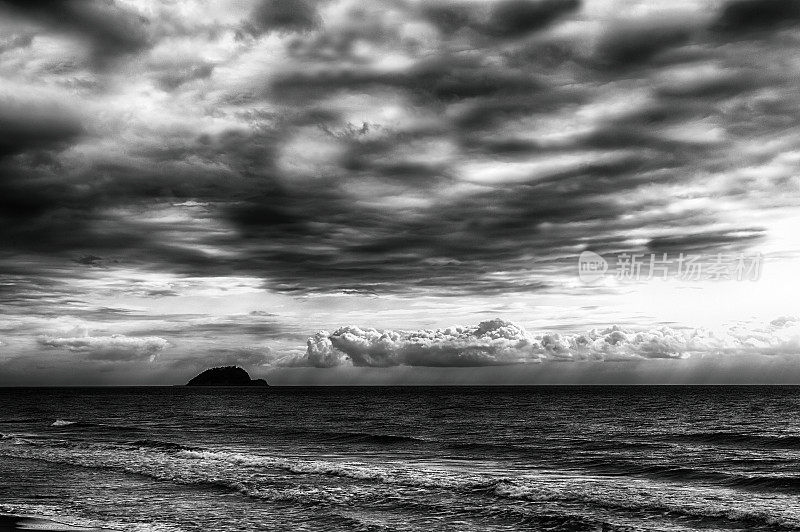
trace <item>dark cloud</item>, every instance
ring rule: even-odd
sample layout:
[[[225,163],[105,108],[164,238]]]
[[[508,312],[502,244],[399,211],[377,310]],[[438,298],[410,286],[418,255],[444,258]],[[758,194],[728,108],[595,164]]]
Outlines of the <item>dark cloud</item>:
[[[273,36],[238,40],[230,58],[221,60],[225,46],[180,58],[164,50],[131,65],[144,70],[134,91],[123,92],[124,80],[90,89],[124,111],[82,113],[51,103],[18,104],[13,97],[0,103],[0,237],[8,253],[39,256],[43,276],[50,276],[51,259],[84,270],[124,266],[177,275],[247,275],[263,279],[264,287],[292,294],[315,292],[377,293],[488,294],[551,289],[551,264],[592,243],[623,250],[633,229],[640,237],[639,248],[685,245],[713,250],[760,242],[747,223],[720,233],[707,229],[722,215],[709,205],[671,211],[670,187],[692,184],[703,193],[725,198],[750,194],[753,181],[727,181],[707,192],[696,176],[726,172],[742,162],[729,158],[738,138],[755,137],[768,124],[775,132],[793,117],[790,101],[747,100],[766,87],[785,88],[788,74],[747,62],[749,56],[724,48],[694,25],[649,15],[633,22],[602,21],[597,47],[568,31],[555,36],[539,31],[579,10],[578,1],[512,1],[488,4],[452,3],[395,6],[412,21],[435,24],[391,24],[383,6],[361,8],[358,20],[341,6],[343,20],[322,20],[311,3],[260,2],[250,22]],[[13,3],[18,11],[56,31],[85,31],[98,47],[108,40],[109,55],[148,47],[143,20],[112,3],[79,2],[72,6]],[[241,19],[211,32],[205,25],[158,28],[164,35],[189,35],[208,40],[232,36]],[[155,298],[174,296],[172,287],[130,286],[132,294]],[[127,98],[146,98],[158,112],[139,102],[120,104]],[[673,52],[691,47],[703,51],[691,57]],[[252,334],[270,334],[252,324]],[[116,263],[90,257],[115,257]]]
[[[163,72],[158,74],[157,77],[159,84],[164,90],[171,91],[186,83],[197,80],[201,80],[209,78],[212,74],[214,69],[214,65],[209,63],[202,62],[192,64],[182,65],[176,67],[169,67]]]
[[[609,27],[597,47],[595,61],[604,68],[626,69],[635,68],[648,61],[652,60],[660,53],[688,42],[692,34],[693,28],[683,20],[636,20]]]
[[[736,230],[718,231],[711,231],[699,233],[664,236],[651,239],[648,244],[648,248],[655,252],[686,252],[710,250],[742,250],[756,242],[763,240],[766,232],[761,228],[741,228]]]
[[[534,74],[518,69],[496,68],[482,64],[480,59],[447,55],[419,62],[405,70],[389,72],[367,68],[325,68],[290,72],[277,77],[271,85],[272,93],[281,98],[323,98],[338,92],[364,90],[383,87],[407,90],[411,95],[422,98],[423,102],[432,100],[448,102],[493,95],[504,96],[541,90],[542,86]]]
[[[34,150],[58,149],[67,146],[83,132],[81,121],[77,113],[49,100],[32,100],[21,94],[14,96],[0,96],[0,161],[4,157]]]
[[[410,220],[398,218],[374,209],[357,208],[346,196],[329,192],[304,193],[302,201],[286,190],[251,203],[234,206],[229,214],[242,228],[250,243],[243,249],[243,264],[260,265],[272,275],[274,289],[290,291],[374,289],[381,291],[424,289],[435,293],[455,295],[470,292],[487,293],[542,289],[548,285],[536,277],[502,280],[485,276],[493,269],[509,270],[530,268],[531,260],[544,260],[584,242],[589,231],[595,244],[604,241],[623,247],[629,225],[622,220],[630,211],[610,197],[619,192],[674,180],[671,170],[673,161],[634,157],[607,164],[595,164],[536,178],[535,182],[496,187],[417,212]],[[655,222],[678,228],[698,220],[664,217]],[[705,241],[709,249],[728,244],[722,237]],[[560,225],[583,223],[584,231],[558,229]],[[350,239],[340,236],[351,232]]]
[[[313,2],[306,0],[261,0],[254,9],[249,22],[257,33],[275,30],[295,32],[312,30],[317,27],[321,21]]]
[[[102,257],[91,255],[85,255],[75,260],[77,263],[86,265],[93,266],[99,265],[102,260]]]
[[[453,117],[454,125],[459,128],[459,133],[466,133],[490,131],[497,127],[525,116],[542,115],[577,105],[586,101],[588,97],[585,91],[575,87],[550,87],[533,93],[524,91],[513,95],[503,94],[496,98],[472,99],[467,105],[463,105]]]
[[[533,33],[544,29],[553,23],[560,17],[578,9],[581,5],[580,0],[502,0],[494,3],[481,2],[477,3],[450,1],[425,3],[421,10],[422,17],[433,24],[445,34],[451,34],[463,28],[469,28],[483,35],[500,39],[515,39],[525,37]]]
[[[439,29],[446,34],[450,34],[468,25],[473,19],[473,15],[468,4],[452,2],[434,2],[432,3],[425,3],[422,8],[423,17],[432,23]]]
[[[3,0],[0,4],[15,13],[26,17],[51,29],[89,40],[92,46],[95,59],[103,60],[124,54],[133,53],[146,48],[149,44],[146,19],[140,15],[124,8],[112,1],[90,0],[77,0],[73,2],[62,2],[55,0],[48,0],[37,2],[27,2],[23,0]]]
[[[581,4],[579,0],[502,0],[494,4],[488,22],[478,28],[487,34],[499,37],[520,37],[541,29],[547,26],[559,17],[578,8]]]
[[[205,187],[202,179],[176,176],[145,179],[144,184],[159,184],[152,191],[126,172],[114,171],[115,179],[101,181],[97,190],[82,186],[79,192],[53,178],[18,182],[19,191],[6,197],[18,219],[29,219],[29,224],[9,223],[5,237],[12,247],[56,253],[81,251],[87,254],[123,254],[127,264],[148,264],[182,273],[252,274],[265,277],[271,289],[289,292],[324,291],[398,291],[414,289],[450,294],[537,290],[547,286],[546,282],[527,273],[527,279],[496,279],[488,275],[493,269],[526,269],[532,256],[541,261],[581,243],[587,234],[559,228],[574,223],[587,224],[594,240],[622,241],[627,225],[619,221],[629,210],[612,195],[674,178],[668,171],[675,167],[674,144],[651,139],[646,148],[660,147],[665,156],[631,156],[603,164],[578,164],[574,169],[549,173],[533,172],[525,182],[494,186],[424,208],[415,208],[409,218],[356,202],[335,176],[296,183],[283,183],[272,172],[270,149],[275,134],[256,130],[249,133],[224,133],[188,144],[183,155],[165,154],[165,160],[200,155],[226,165],[225,180],[212,179]],[[205,215],[232,223],[238,233],[218,239],[214,244],[231,251],[220,260],[172,241],[172,226],[163,226],[163,238],[152,224],[144,234],[141,225],[112,218],[93,209],[112,205],[127,206],[159,197],[166,190],[179,197],[210,201]],[[424,172],[388,157],[396,143],[352,140],[340,139],[352,149],[343,165],[356,185],[355,172],[362,172],[364,185],[379,175],[410,187],[429,186],[452,171],[446,165]],[[619,146],[641,145],[643,136],[633,135]],[[686,216],[659,222],[681,227]],[[147,289],[149,296],[170,295],[170,291]],[[245,181],[227,176],[247,176]]]
[[[755,31],[772,30],[800,24],[800,3],[796,0],[739,0],[730,2],[723,7],[713,28],[728,34],[747,33]]]

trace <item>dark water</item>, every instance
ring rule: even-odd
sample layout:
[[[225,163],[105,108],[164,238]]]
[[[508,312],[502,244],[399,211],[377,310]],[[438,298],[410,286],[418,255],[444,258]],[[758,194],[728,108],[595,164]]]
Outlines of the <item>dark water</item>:
[[[70,389],[0,389],[0,512],[52,516],[74,523],[135,531],[321,530],[412,531],[604,530],[800,530],[800,387],[471,387],[467,388],[287,388],[251,389],[125,388]]]

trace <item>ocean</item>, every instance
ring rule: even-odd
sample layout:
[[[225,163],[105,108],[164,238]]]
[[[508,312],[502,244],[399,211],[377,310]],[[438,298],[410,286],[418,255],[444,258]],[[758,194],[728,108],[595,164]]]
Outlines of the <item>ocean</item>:
[[[329,387],[211,388],[160,387],[122,388],[0,388],[0,513],[46,517],[70,524],[128,531],[608,531],[683,531],[800,530],[800,387],[541,386],[533,387]]]

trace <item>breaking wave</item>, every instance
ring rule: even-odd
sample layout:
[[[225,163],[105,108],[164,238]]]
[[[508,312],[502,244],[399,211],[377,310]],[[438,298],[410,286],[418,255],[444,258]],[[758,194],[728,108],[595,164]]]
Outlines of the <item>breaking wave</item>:
[[[800,527],[800,521],[788,515],[768,515],[763,512],[749,510],[746,504],[696,499],[668,481],[692,478],[730,489],[736,487],[752,489],[795,490],[800,488],[799,477],[775,477],[746,478],[722,474],[710,474],[690,469],[648,469],[640,472],[661,479],[656,483],[603,475],[571,474],[549,470],[528,471],[513,475],[468,467],[444,467],[438,464],[395,461],[378,462],[312,458],[307,456],[282,456],[225,450],[200,449],[160,440],[136,440],[125,443],[90,443],[68,447],[0,443],[0,455],[92,468],[109,469],[147,476],[158,480],[232,490],[248,497],[300,504],[348,505],[353,497],[383,496],[390,500],[401,498],[405,492],[456,493],[460,497],[474,497],[542,503],[572,504],[637,512],[667,514],[680,519],[732,521],[746,527],[771,527],[777,529]],[[313,477],[343,479],[335,484],[336,489],[328,489]],[[284,472],[288,477],[277,477],[268,471]]]

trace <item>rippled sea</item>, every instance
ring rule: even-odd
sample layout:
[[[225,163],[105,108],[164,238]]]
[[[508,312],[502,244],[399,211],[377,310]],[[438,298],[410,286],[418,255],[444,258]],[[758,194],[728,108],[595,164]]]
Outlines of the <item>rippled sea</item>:
[[[322,531],[498,531],[521,530],[578,531],[800,530],[800,388],[796,387],[424,387],[205,389],[176,387],[0,389],[0,512],[56,517],[65,522],[133,531],[317,530]]]

